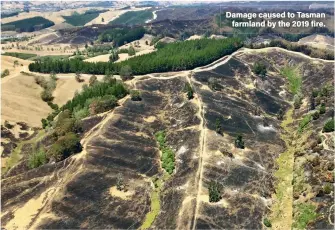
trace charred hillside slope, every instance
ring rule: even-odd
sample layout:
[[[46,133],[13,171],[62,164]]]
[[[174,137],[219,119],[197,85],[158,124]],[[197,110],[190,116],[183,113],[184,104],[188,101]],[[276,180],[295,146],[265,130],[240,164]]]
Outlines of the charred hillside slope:
[[[189,71],[138,76],[127,82],[129,87],[140,91],[142,101],[132,101],[129,96],[119,102],[120,106],[105,114],[100,122],[84,135],[82,141],[83,151],[58,163],[45,165],[23,173],[5,176],[2,180],[2,224],[6,229],[21,228],[45,228],[62,229],[66,228],[171,229],[228,229],[232,228],[263,229],[267,224],[304,227],[301,215],[304,211],[301,205],[312,205],[317,217],[309,219],[305,226],[331,229],[332,206],[326,203],[333,198],[333,188],[320,196],[326,182],[333,185],[333,169],[330,154],[334,149],[330,133],[322,133],[323,126],[332,114],[332,93],[318,95],[320,102],[311,110],[309,100],[314,87],[319,89],[332,82],[334,71],[333,62],[309,58],[301,54],[274,48],[256,50],[240,50],[210,65]],[[291,81],[287,74],[293,72],[300,80],[300,105],[294,109],[294,99],[296,92],[291,91]],[[326,111],[318,119],[309,121],[301,132],[299,128],[304,117],[318,110],[324,104]],[[174,169],[172,174],[167,173],[162,163],[166,150],[174,156]],[[263,76],[254,72],[255,62],[262,62],[268,72]],[[318,150],[306,140],[315,138],[317,134],[323,137]],[[186,96],[185,85],[190,85],[194,93],[190,101]],[[321,163],[313,165],[312,157],[317,157]],[[283,197],[281,192],[284,186],[287,190]],[[319,190],[310,189],[317,185]],[[305,172],[299,172],[302,166]],[[124,188],[119,190],[121,182]],[[320,180],[312,180],[316,176]],[[161,136],[156,135],[161,131]]]

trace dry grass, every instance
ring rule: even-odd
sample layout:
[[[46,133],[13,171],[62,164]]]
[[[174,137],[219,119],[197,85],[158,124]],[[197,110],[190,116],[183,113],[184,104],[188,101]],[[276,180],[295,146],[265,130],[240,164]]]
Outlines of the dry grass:
[[[79,83],[75,80],[74,76],[73,78],[60,78],[57,80],[57,84],[56,88],[53,93],[54,99],[54,101],[52,101],[60,106],[64,104],[69,100],[72,99],[76,91],[80,91],[82,87],[85,82],[81,83]]]
[[[46,103],[41,100],[40,93],[42,92],[42,88],[36,84],[33,77],[20,74],[16,77],[9,80],[1,83],[2,91],[1,95],[2,97],[1,101],[2,107],[1,114],[2,118],[1,122],[3,123],[5,119],[6,120],[16,122],[23,121],[27,123],[28,125],[37,127],[41,126],[41,119],[47,116],[51,109]]]
[[[25,60],[19,59],[12,57],[5,56],[1,56],[2,69],[9,69],[10,75],[2,79],[1,84],[2,91],[1,94],[2,99],[1,100],[2,107],[1,114],[2,118],[1,123],[5,120],[16,122],[23,121],[32,126],[40,126],[41,124],[40,120],[44,117],[48,115],[51,110],[49,106],[44,102],[40,99],[40,94],[42,90],[35,82],[33,77],[29,76],[22,75],[20,71],[27,71],[27,65],[31,62]],[[19,66],[13,68],[13,63],[16,59],[19,61]],[[22,67],[20,64],[24,64]]]
[[[13,213],[14,217],[7,223],[6,228],[7,229],[28,229],[28,228],[30,224],[39,213],[39,210],[44,207],[47,201],[50,192],[53,192],[53,189],[49,189],[44,192],[38,197],[34,199],[30,199],[25,205],[19,208]]]
[[[334,49],[334,39],[330,37],[327,36],[314,34],[303,38],[299,40],[298,44],[308,45],[316,48],[323,49]]]
[[[112,186],[114,187],[111,187],[109,191],[111,196],[116,197],[118,197],[124,200],[127,200],[131,198],[131,197],[134,193],[134,191],[120,191],[115,187],[117,186]]]

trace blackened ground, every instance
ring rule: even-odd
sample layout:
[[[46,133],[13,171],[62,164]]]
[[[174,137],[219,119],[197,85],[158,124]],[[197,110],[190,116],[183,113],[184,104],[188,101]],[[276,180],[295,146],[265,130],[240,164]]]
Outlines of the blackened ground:
[[[14,220],[18,224],[22,219],[29,220],[28,226],[46,229],[88,228],[139,229],[151,210],[151,195],[154,188],[153,178],[166,178],[159,193],[160,201],[160,209],[151,227],[159,229],[188,229],[192,227],[199,229],[261,229],[263,218],[268,216],[275,188],[273,173],[277,170],[276,159],[286,148],[280,137],[282,130],[276,115],[281,107],[284,111],[291,106],[289,102],[293,95],[280,93],[287,88],[287,82],[280,74],[280,68],[289,65],[301,65],[303,73],[303,93],[311,92],[314,82],[323,86],[332,76],[332,63],[318,62],[280,51],[260,53],[254,51],[240,53],[226,63],[216,68],[194,73],[190,77],[182,72],[175,74],[154,74],[132,80],[128,83],[141,92],[142,101],[132,101],[128,98],[122,105],[100,117],[86,119],[84,123],[83,152],[55,164],[47,164],[36,169],[9,176],[2,180],[2,222],[5,227]],[[160,152],[154,136],[156,131],[166,131],[166,143],[175,153],[175,171],[171,176],[166,177],[160,163]],[[333,182],[333,177],[328,178],[328,173],[333,174],[333,169],[322,170],[331,166],[323,164],[316,167],[307,162],[303,168],[313,174],[308,183],[320,186],[327,182]],[[332,194],[313,198],[312,201],[318,203],[318,213],[324,213],[324,218],[316,221],[313,226],[319,228],[329,228],[327,220],[330,213]],[[222,199],[216,203],[210,203],[207,186],[212,180],[222,184]],[[118,173],[122,174],[130,195],[119,196],[111,193],[111,188],[115,188]],[[264,80],[251,72],[252,64],[258,60],[263,60],[268,67],[268,74]],[[193,100],[187,100],[184,90],[185,82],[190,82],[195,92]],[[318,131],[331,114],[329,100],[326,115],[313,123]],[[245,145],[245,149],[238,149],[233,145],[237,134],[242,134]],[[30,207],[30,203],[43,195],[46,191],[52,191],[38,207]],[[329,161],[333,149],[317,150],[322,160]],[[216,92],[209,88],[213,77],[222,88]],[[220,122],[223,135],[216,133],[216,122],[217,118]],[[25,208],[37,208],[36,213],[22,212]],[[260,110],[259,114],[255,114],[256,107]]]

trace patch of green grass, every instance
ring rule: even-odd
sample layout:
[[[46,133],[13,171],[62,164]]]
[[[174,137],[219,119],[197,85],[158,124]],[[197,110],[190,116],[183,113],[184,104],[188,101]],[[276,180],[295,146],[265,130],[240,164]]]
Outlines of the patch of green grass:
[[[282,68],[280,72],[283,76],[287,78],[289,82],[289,89],[292,94],[296,94],[300,92],[301,92],[302,79],[299,73],[299,71],[297,67],[293,67],[287,66],[283,68]]]
[[[46,152],[43,150],[41,149],[36,152],[30,155],[28,159],[28,163],[27,163],[29,168],[31,169],[36,168],[47,163],[47,159]]]
[[[302,133],[307,126],[310,122],[312,120],[312,116],[313,115],[309,114],[305,116],[304,117],[299,123],[298,132],[301,133]]]
[[[303,203],[297,205],[295,214],[294,219],[293,228],[300,229],[306,229],[307,225],[317,219],[318,215],[316,212],[316,208],[313,204]]]
[[[10,52],[6,52],[3,54],[2,55],[6,56],[10,56],[26,60],[37,56],[36,54],[26,53]]]
[[[164,179],[165,178],[161,179],[156,178],[154,181],[155,188],[151,193],[151,207],[150,212],[146,214],[146,217],[140,229],[149,229],[154,221],[160,210],[160,190]]]
[[[161,162],[162,160],[162,167],[170,174],[172,174],[175,168],[175,155],[173,151],[170,147],[166,146],[166,135],[164,131],[160,131],[155,134],[156,139],[159,144],[159,147],[162,153]]]
[[[7,162],[6,160],[6,166],[3,168],[2,169],[1,173],[4,174],[11,168],[15,165],[21,160],[22,156],[21,151],[24,144],[31,144],[36,145],[37,141],[38,141],[44,136],[45,132],[45,130],[41,130],[35,137],[29,140],[19,142],[17,146],[12,152],[8,160]],[[35,149],[35,146],[34,147]]]
[[[146,229],[150,228],[155,219],[158,214],[160,210],[160,200],[159,193],[157,190],[153,190],[151,194],[151,211],[148,213],[147,214],[145,220],[142,225],[140,229]]]
[[[121,16],[110,22],[108,23],[113,25],[122,24],[132,25],[141,24],[145,23],[146,21],[153,18],[153,14],[151,10],[144,10],[142,11],[129,11],[121,15]]]

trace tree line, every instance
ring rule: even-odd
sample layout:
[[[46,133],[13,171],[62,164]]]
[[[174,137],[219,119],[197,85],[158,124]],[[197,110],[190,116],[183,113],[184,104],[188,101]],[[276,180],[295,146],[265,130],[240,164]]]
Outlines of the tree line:
[[[114,28],[106,31],[102,33],[99,37],[99,41],[104,42],[113,42],[115,46],[121,46],[125,44],[125,43],[129,43],[136,40],[141,39],[145,33],[145,29],[143,27],[140,27],[136,28]]]
[[[53,60],[37,61],[29,65],[29,70],[35,72],[49,73],[53,71],[57,73],[69,73],[78,72],[90,74],[105,74],[106,72],[119,73],[122,67],[126,66],[130,66],[133,74],[144,74],[158,72],[178,71],[192,69],[199,66],[207,65],[223,56],[228,55],[240,48],[243,44],[241,38],[213,39],[209,39],[205,39],[193,40],[168,44],[159,49],[155,52],[135,57],[119,63],[101,62],[91,63],[76,59],[60,60]]]
[[[75,96],[59,109],[58,108],[53,112],[45,119],[42,119],[42,124],[43,128],[47,127],[53,122],[55,117],[62,111],[66,110],[70,112],[72,117],[76,118],[76,120],[80,120],[85,117],[110,110],[117,106],[117,100],[122,98],[128,94],[128,90],[125,85],[121,82],[115,79],[110,75],[106,75],[102,83],[96,80],[90,80],[90,86],[84,85],[82,90],[80,93],[76,93]]]
[[[51,21],[45,18],[38,16],[30,18],[15,21],[3,24],[1,28],[2,31],[10,31],[14,30],[20,32],[31,32],[43,29],[55,25],[54,22]]]

